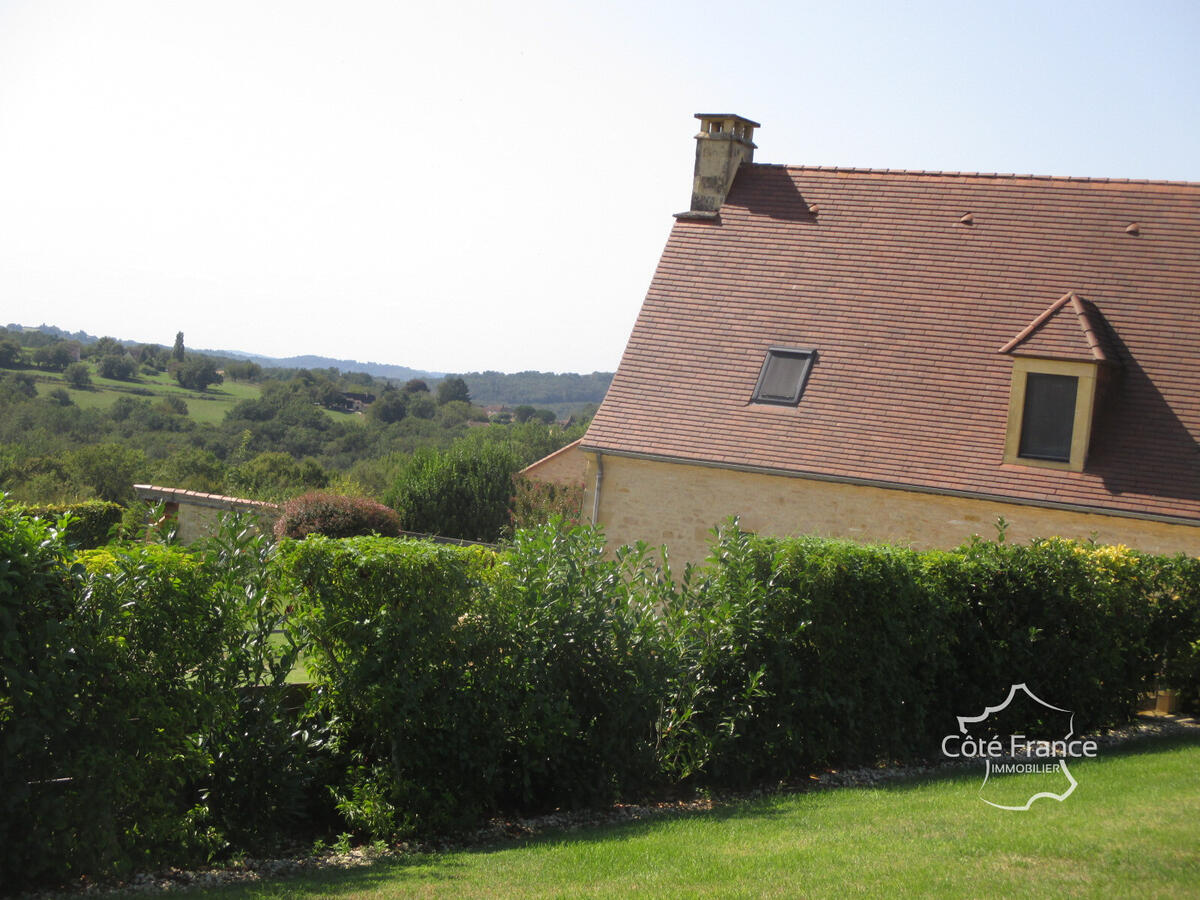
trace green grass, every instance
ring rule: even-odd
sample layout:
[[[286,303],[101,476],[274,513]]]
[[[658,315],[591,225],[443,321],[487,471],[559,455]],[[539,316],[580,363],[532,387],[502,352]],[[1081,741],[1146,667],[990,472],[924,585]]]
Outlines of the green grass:
[[[222,384],[213,386],[203,393],[182,388],[166,373],[151,376],[139,375],[136,382],[114,380],[99,377],[92,371],[92,389],[82,390],[68,387],[62,374],[37,373],[37,389],[41,396],[56,388],[66,387],[73,402],[83,409],[109,409],[120,396],[128,396],[153,401],[169,395],[181,396],[187,404],[189,417],[198,422],[212,424],[222,421],[227,411],[239,401],[258,397],[261,390],[255,385],[227,380]]]
[[[1080,785],[1064,803],[1038,800],[1029,812],[1003,812],[978,800],[980,774],[974,771],[896,783],[885,787],[835,790],[748,802],[701,815],[549,835],[519,845],[391,859],[365,867],[208,892],[226,898],[338,897],[349,898],[440,897],[624,897],[633,894],[661,897],[1043,897],[1199,897],[1200,885],[1200,738],[1192,736],[1149,741],[1070,766]]]
[[[322,411],[335,422],[349,422],[357,424],[362,424],[366,422],[366,416],[355,412],[347,412],[339,410],[334,410],[322,407]]]

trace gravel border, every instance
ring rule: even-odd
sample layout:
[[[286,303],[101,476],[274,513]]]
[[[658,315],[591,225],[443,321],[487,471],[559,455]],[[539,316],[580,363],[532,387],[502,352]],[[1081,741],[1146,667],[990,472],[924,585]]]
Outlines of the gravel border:
[[[217,867],[194,870],[174,868],[134,875],[127,880],[92,883],[69,889],[29,892],[14,896],[14,900],[77,900],[82,897],[123,896],[163,893],[283,878],[321,870],[350,869],[389,859],[515,843],[551,831],[573,831],[592,827],[698,814],[753,799],[849,787],[869,786],[925,775],[979,767],[979,761],[938,759],[914,763],[822,771],[803,780],[785,781],[740,792],[716,792],[697,798],[633,804],[617,804],[601,809],[561,811],[529,818],[497,818],[466,835],[400,843],[383,850],[367,847],[274,859],[245,858]],[[1200,732],[1200,722],[1195,718],[1142,716],[1135,722],[1100,735],[1088,736],[1104,748],[1122,747],[1167,736]]]

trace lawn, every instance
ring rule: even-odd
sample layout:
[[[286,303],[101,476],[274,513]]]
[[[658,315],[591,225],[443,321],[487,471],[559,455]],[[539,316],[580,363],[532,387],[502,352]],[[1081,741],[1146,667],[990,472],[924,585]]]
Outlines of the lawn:
[[[1080,786],[1064,803],[1039,799],[1028,812],[1005,812],[985,805],[977,798],[981,774],[973,770],[867,788],[846,788],[746,802],[698,815],[546,835],[522,844],[389,859],[359,869],[332,870],[293,879],[208,891],[223,898],[341,897],[346,898],[441,897],[708,897],[983,896],[1200,897],[1200,734],[1142,741],[1119,750],[1102,748],[1100,758],[1070,764]]]

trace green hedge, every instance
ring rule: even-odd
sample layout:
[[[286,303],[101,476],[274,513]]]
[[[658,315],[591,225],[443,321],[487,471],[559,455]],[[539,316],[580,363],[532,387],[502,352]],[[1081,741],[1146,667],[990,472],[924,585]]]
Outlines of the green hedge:
[[[71,517],[65,535],[66,541],[77,549],[91,549],[103,546],[109,542],[112,531],[122,520],[125,510],[120,504],[101,500],[93,500],[70,504],[30,507],[26,509],[26,514],[55,522],[64,515]]]
[[[940,738],[1023,680],[1039,697],[1076,712],[1076,732],[1122,723],[1157,679],[1194,698],[1200,676],[1200,561],[1050,539],[1026,546],[978,541],[954,551],[924,552],[815,539],[761,540],[728,523],[717,532],[709,565],[672,572],[643,545],[606,554],[600,533],[558,523],[520,532],[503,551],[376,537],[284,541],[276,548],[237,519],[189,551],[143,543],[74,554],[51,523],[0,505],[0,743],[0,883],[25,886],[258,849],[345,831],[376,839],[476,825],[490,814],[602,803],[688,784],[731,786],[804,775],[819,766],[936,757]],[[299,694],[283,682],[303,658],[312,683]]]
[[[0,506],[0,548],[6,569],[0,585],[0,803],[0,884],[16,888],[89,876],[119,874],[160,863],[201,862],[227,850],[231,840],[246,850],[293,838],[321,817],[317,779],[321,778],[319,722],[298,737],[294,717],[284,709],[283,682],[294,662],[295,650],[271,640],[282,616],[265,594],[267,542],[239,520],[193,552],[155,544],[116,545],[73,555],[56,527],[13,506]]]

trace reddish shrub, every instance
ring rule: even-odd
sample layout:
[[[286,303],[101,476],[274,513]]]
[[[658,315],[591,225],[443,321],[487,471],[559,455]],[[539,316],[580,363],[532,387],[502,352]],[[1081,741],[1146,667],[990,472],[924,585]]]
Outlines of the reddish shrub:
[[[368,498],[345,496],[321,492],[308,492],[285,503],[282,512],[274,527],[276,537],[302,538],[314,533],[337,538],[375,534],[393,537],[400,535],[400,521],[396,511]]]

